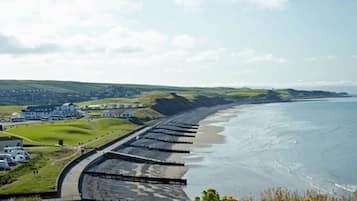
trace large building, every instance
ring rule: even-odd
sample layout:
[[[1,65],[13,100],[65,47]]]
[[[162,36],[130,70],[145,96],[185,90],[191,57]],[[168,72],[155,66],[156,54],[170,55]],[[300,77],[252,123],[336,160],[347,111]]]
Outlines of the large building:
[[[107,103],[109,104],[97,105],[88,105],[82,108],[82,109],[87,110],[105,110],[122,109],[128,109],[141,108],[145,107],[145,105],[141,103]]]
[[[117,110],[113,110],[105,111],[102,113],[101,117],[106,118],[129,118],[134,117],[134,115],[133,111],[125,110],[127,111],[118,109]]]
[[[33,106],[29,106],[21,112],[15,113],[13,115],[13,119],[37,120],[46,119],[51,119],[55,120],[73,117],[78,117],[79,113],[77,106],[71,103],[65,103],[67,104],[59,105],[49,105]]]
[[[9,147],[22,146],[23,144],[23,140],[20,138],[12,136],[6,136],[4,137],[0,137],[0,151],[3,151],[5,147]]]

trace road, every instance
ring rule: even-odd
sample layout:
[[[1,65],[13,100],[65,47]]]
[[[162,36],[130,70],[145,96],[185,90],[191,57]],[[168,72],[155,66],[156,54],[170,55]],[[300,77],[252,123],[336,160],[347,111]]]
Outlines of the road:
[[[50,199],[53,200],[63,200],[67,201],[72,200],[81,200],[81,198],[79,190],[79,180],[82,172],[86,167],[88,165],[93,161],[99,157],[101,157],[104,153],[112,150],[126,142],[147,131],[153,127],[146,127],[127,137],[121,140],[101,151],[94,154],[90,156],[86,159],[82,161],[70,170],[70,171],[66,176],[63,183],[62,182],[62,187],[61,198],[59,199]]]

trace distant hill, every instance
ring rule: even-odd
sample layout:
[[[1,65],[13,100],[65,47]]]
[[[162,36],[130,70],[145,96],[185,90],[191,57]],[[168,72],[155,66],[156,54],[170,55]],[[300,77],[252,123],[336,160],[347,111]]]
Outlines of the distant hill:
[[[349,94],[323,91],[306,91],[290,89],[273,90],[241,88],[229,88],[223,87],[211,88],[189,87],[160,86],[148,85],[122,84],[98,83],[92,83],[65,81],[43,81],[21,80],[0,80],[0,105],[28,105],[51,104],[61,104],[67,102],[78,102],[114,98],[129,98],[136,97],[145,92],[153,92],[151,91],[170,93],[177,93],[189,99],[199,96],[216,97],[245,100],[253,98],[256,100],[274,99],[309,98],[332,97],[346,96]]]

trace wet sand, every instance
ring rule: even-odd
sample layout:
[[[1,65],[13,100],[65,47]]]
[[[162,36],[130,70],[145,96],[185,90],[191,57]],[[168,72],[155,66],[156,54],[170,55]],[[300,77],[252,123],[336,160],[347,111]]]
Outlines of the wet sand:
[[[162,121],[158,127],[164,127],[172,130],[159,130],[167,134],[148,132],[138,139],[130,143],[130,145],[123,145],[118,147],[113,151],[164,161],[185,162],[191,154],[173,153],[156,150],[148,149],[144,147],[132,147],[131,145],[147,146],[155,148],[185,150],[189,150],[194,146],[206,146],[212,143],[224,143],[224,138],[217,133],[221,132],[223,128],[218,126],[212,125],[212,119],[206,117],[220,110],[226,109],[234,105],[224,105],[207,108],[199,108],[195,110],[179,114]],[[156,201],[185,201],[190,200],[182,188],[185,186],[179,185],[125,181],[93,176],[84,174],[81,189],[82,195],[84,199],[105,200],[117,200]],[[183,178],[189,166],[170,166],[140,163],[118,159],[106,159],[87,170],[95,172],[104,173],[119,174],[131,176],[143,176],[159,178]],[[186,129],[175,126],[173,122],[177,124],[188,126],[188,124],[199,124],[200,126],[196,133],[191,133],[194,129]],[[143,138],[148,137],[173,141],[185,141],[194,142],[194,144],[181,144],[170,143]],[[196,137],[182,137],[167,135],[168,134],[176,134],[193,135]],[[186,130],[191,132],[182,132],[182,130]]]

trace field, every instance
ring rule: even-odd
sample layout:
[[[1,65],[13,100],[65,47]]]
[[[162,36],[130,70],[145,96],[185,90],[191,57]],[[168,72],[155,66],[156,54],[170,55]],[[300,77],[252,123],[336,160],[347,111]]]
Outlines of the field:
[[[229,91],[226,92],[225,95],[232,96],[254,96],[263,95],[267,94],[268,90],[262,89],[253,89],[244,88],[240,89]]]
[[[146,105],[147,106],[152,106],[150,105],[154,104],[155,100],[159,98],[169,98],[173,96],[169,93],[165,92],[145,92],[140,95],[141,96],[130,98],[109,98],[97,100],[83,102],[77,103],[79,106],[94,105],[102,104],[117,103],[142,103]]]
[[[21,111],[24,107],[25,106],[18,106],[14,105],[16,106],[0,106],[0,119],[6,119],[11,118],[12,113]]]
[[[45,145],[54,145],[58,144],[58,140],[62,139],[65,145],[77,145],[80,143],[85,143],[90,140],[92,140],[113,131],[117,132],[122,131],[122,133],[126,132],[126,131],[135,129],[138,126],[125,119],[98,119],[90,120],[82,119],[80,120],[73,120],[53,122],[49,122],[34,124],[29,124],[14,126],[7,129],[7,134],[14,134],[25,138],[34,141],[30,143]],[[29,143],[27,140],[25,143]]]
[[[32,158],[28,163],[22,164],[17,165],[9,171],[4,172],[0,172],[0,193],[28,192],[32,192],[49,191],[55,190],[57,177],[66,164],[80,154],[75,149],[71,149],[56,147],[52,147],[50,148],[36,149],[28,150]],[[34,169],[39,171],[38,176],[33,173]]]

